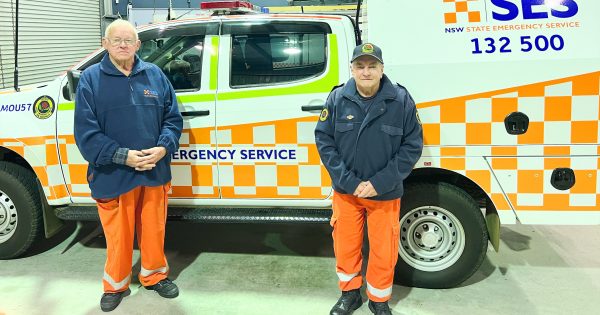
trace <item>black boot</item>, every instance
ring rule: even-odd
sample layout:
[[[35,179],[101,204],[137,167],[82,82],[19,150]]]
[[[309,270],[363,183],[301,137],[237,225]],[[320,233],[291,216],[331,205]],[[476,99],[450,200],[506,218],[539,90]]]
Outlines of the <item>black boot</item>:
[[[341,296],[331,310],[329,315],[347,315],[351,314],[362,305],[362,298],[359,289],[356,289],[348,291],[343,291]]]
[[[388,305],[388,302],[374,302],[370,300],[369,301],[368,305],[370,310],[376,315],[392,315],[392,313]]]
[[[148,290],[152,290],[156,291],[159,295],[165,298],[174,298],[178,296],[179,292],[177,285],[173,283],[170,279],[166,278],[162,280],[161,280],[157,283],[153,285],[144,287]]]
[[[101,310],[105,312],[109,312],[115,309],[120,303],[123,297],[127,296],[130,294],[130,290],[128,289],[125,291],[114,293],[104,293],[101,298],[100,304],[101,308]]]

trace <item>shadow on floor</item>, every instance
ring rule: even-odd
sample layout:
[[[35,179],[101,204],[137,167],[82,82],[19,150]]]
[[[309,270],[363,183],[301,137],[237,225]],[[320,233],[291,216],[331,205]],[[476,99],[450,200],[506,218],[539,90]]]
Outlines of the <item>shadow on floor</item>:
[[[38,240],[34,241],[30,249],[23,255],[18,258],[24,258],[34,256],[40,254],[49,250],[57,246],[63,242],[73,234],[77,229],[77,223],[72,221],[67,221],[60,231],[52,237],[47,239],[42,236],[42,238]]]
[[[165,250],[171,271],[170,278],[176,279],[180,273],[196,260],[199,255],[204,252],[239,254],[260,254],[293,256],[334,257],[330,226],[326,224],[217,224],[213,223],[207,224],[187,222],[169,221],[166,228],[165,243]],[[80,222],[75,236],[65,248],[63,253],[67,251],[74,245],[78,243],[90,248],[106,248],[106,243],[100,224],[96,222]],[[134,271],[139,270],[141,263],[139,259],[133,267]],[[65,231],[61,239],[56,242],[60,243],[70,235]],[[132,283],[138,283],[137,277],[132,277]],[[134,244],[134,249],[138,249],[137,240]],[[69,232],[73,233],[74,227]]]
[[[177,221],[168,221],[165,241],[165,250],[171,269],[170,278],[175,279],[203,253],[278,255],[306,257],[323,257],[334,258],[330,226],[326,224],[233,224],[197,223]],[[56,246],[69,237],[76,230],[75,235],[62,252],[67,252],[71,247],[78,243],[94,248],[107,248],[100,224],[96,222],[81,222],[76,224],[69,222],[59,234],[48,240],[37,245],[28,255],[35,255]],[[510,227],[501,227],[501,243],[507,246],[500,250],[526,254],[531,250],[530,244],[532,237]],[[485,280],[498,269],[505,275],[511,263],[500,266],[494,265],[486,256],[479,269],[459,287],[468,286]],[[410,293],[410,287],[397,286],[393,299],[401,299]],[[363,257],[368,257],[368,242],[365,228],[365,236],[363,250]],[[138,260],[132,269],[139,270],[141,262]],[[368,262],[366,258],[363,270],[363,275]],[[515,257],[517,263],[524,257]],[[137,283],[137,277],[133,277],[133,282]],[[133,248],[137,248],[137,241]]]
[[[516,252],[520,252],[530,250],[531,237],[506,227],[501,227],[500,232],[500,239],[505,246],[509,247],[503,249],[501,245],[500,250],[511,250]],[[508,270],[508,266],[497,266],[493,264],[487,256],[486,256],[478,269],[472,276],[462,283],[459,287],[465,287],[477,283],[486,279],[491,276],[497,268],[502,274],[506,274]],[[491,243],[487,245],[491,248]]]
[[[509,249],[517,252],[524,251],[531,249],[530,244],[532,239],[530,236],[520,233],[513,229],[506,227],[501,227],[500,232],[500,239]]]

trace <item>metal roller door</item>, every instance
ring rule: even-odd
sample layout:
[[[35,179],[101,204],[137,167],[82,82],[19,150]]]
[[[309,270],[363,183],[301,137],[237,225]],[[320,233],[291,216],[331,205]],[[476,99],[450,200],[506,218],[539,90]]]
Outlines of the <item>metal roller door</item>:
[[[42,83],[54,78],[76,62],[89,54],[100,46],[101,33],[100,4],[98,0],[82,0],[74,1],[52,0],[42,1],[19,1],[19,52],[18,56],[19,72],[19,86]],[[13,88],[14,54],[14,18],[16,7],[16,0],[0,0],[0,89]]]

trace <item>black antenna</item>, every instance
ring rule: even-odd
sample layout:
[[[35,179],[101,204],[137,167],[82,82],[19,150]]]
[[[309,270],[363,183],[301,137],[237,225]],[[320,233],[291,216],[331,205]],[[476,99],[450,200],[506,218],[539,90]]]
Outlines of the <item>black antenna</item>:
[[[359,22],[360,12],[362,0],[358,0],[357,7],[356,15],[355,32],[357,45],[358,45],[362,44],[361,32],[359,27],[360,21]]]
[[[15,91],[19,92],[20,91],[18,81],[18,49],[18,16],[19,0],[16,0],[15,21],[15,25],[14,44],[15,48],[14,55],[14,62],[15,66],[14,73],[14,87]]]
[[[173,1],[169,0],[169,4],[167,16],[167,21],[169,21],[173,19],[173,16],[171,15],[172,11],[172,2]]]

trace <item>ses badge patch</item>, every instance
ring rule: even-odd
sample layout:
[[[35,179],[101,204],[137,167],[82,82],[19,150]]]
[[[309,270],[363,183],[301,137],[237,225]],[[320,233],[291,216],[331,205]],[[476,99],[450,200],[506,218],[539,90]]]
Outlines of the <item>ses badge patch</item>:
[[[45,95],[40,97],[34,102],[33,107],[33,115],[39,119],[46,119],[52,116],[55,109],[55,101],[49,96]]]
[[[372,44],[367,43],[363,45],[362,50],[363,53],[372,53],[374,52],[374,48]]]
[[[326,121],[328,117],[329,113],[327,108],[325,108],[321,111],[320,118],[319,116],[320,121]]]

